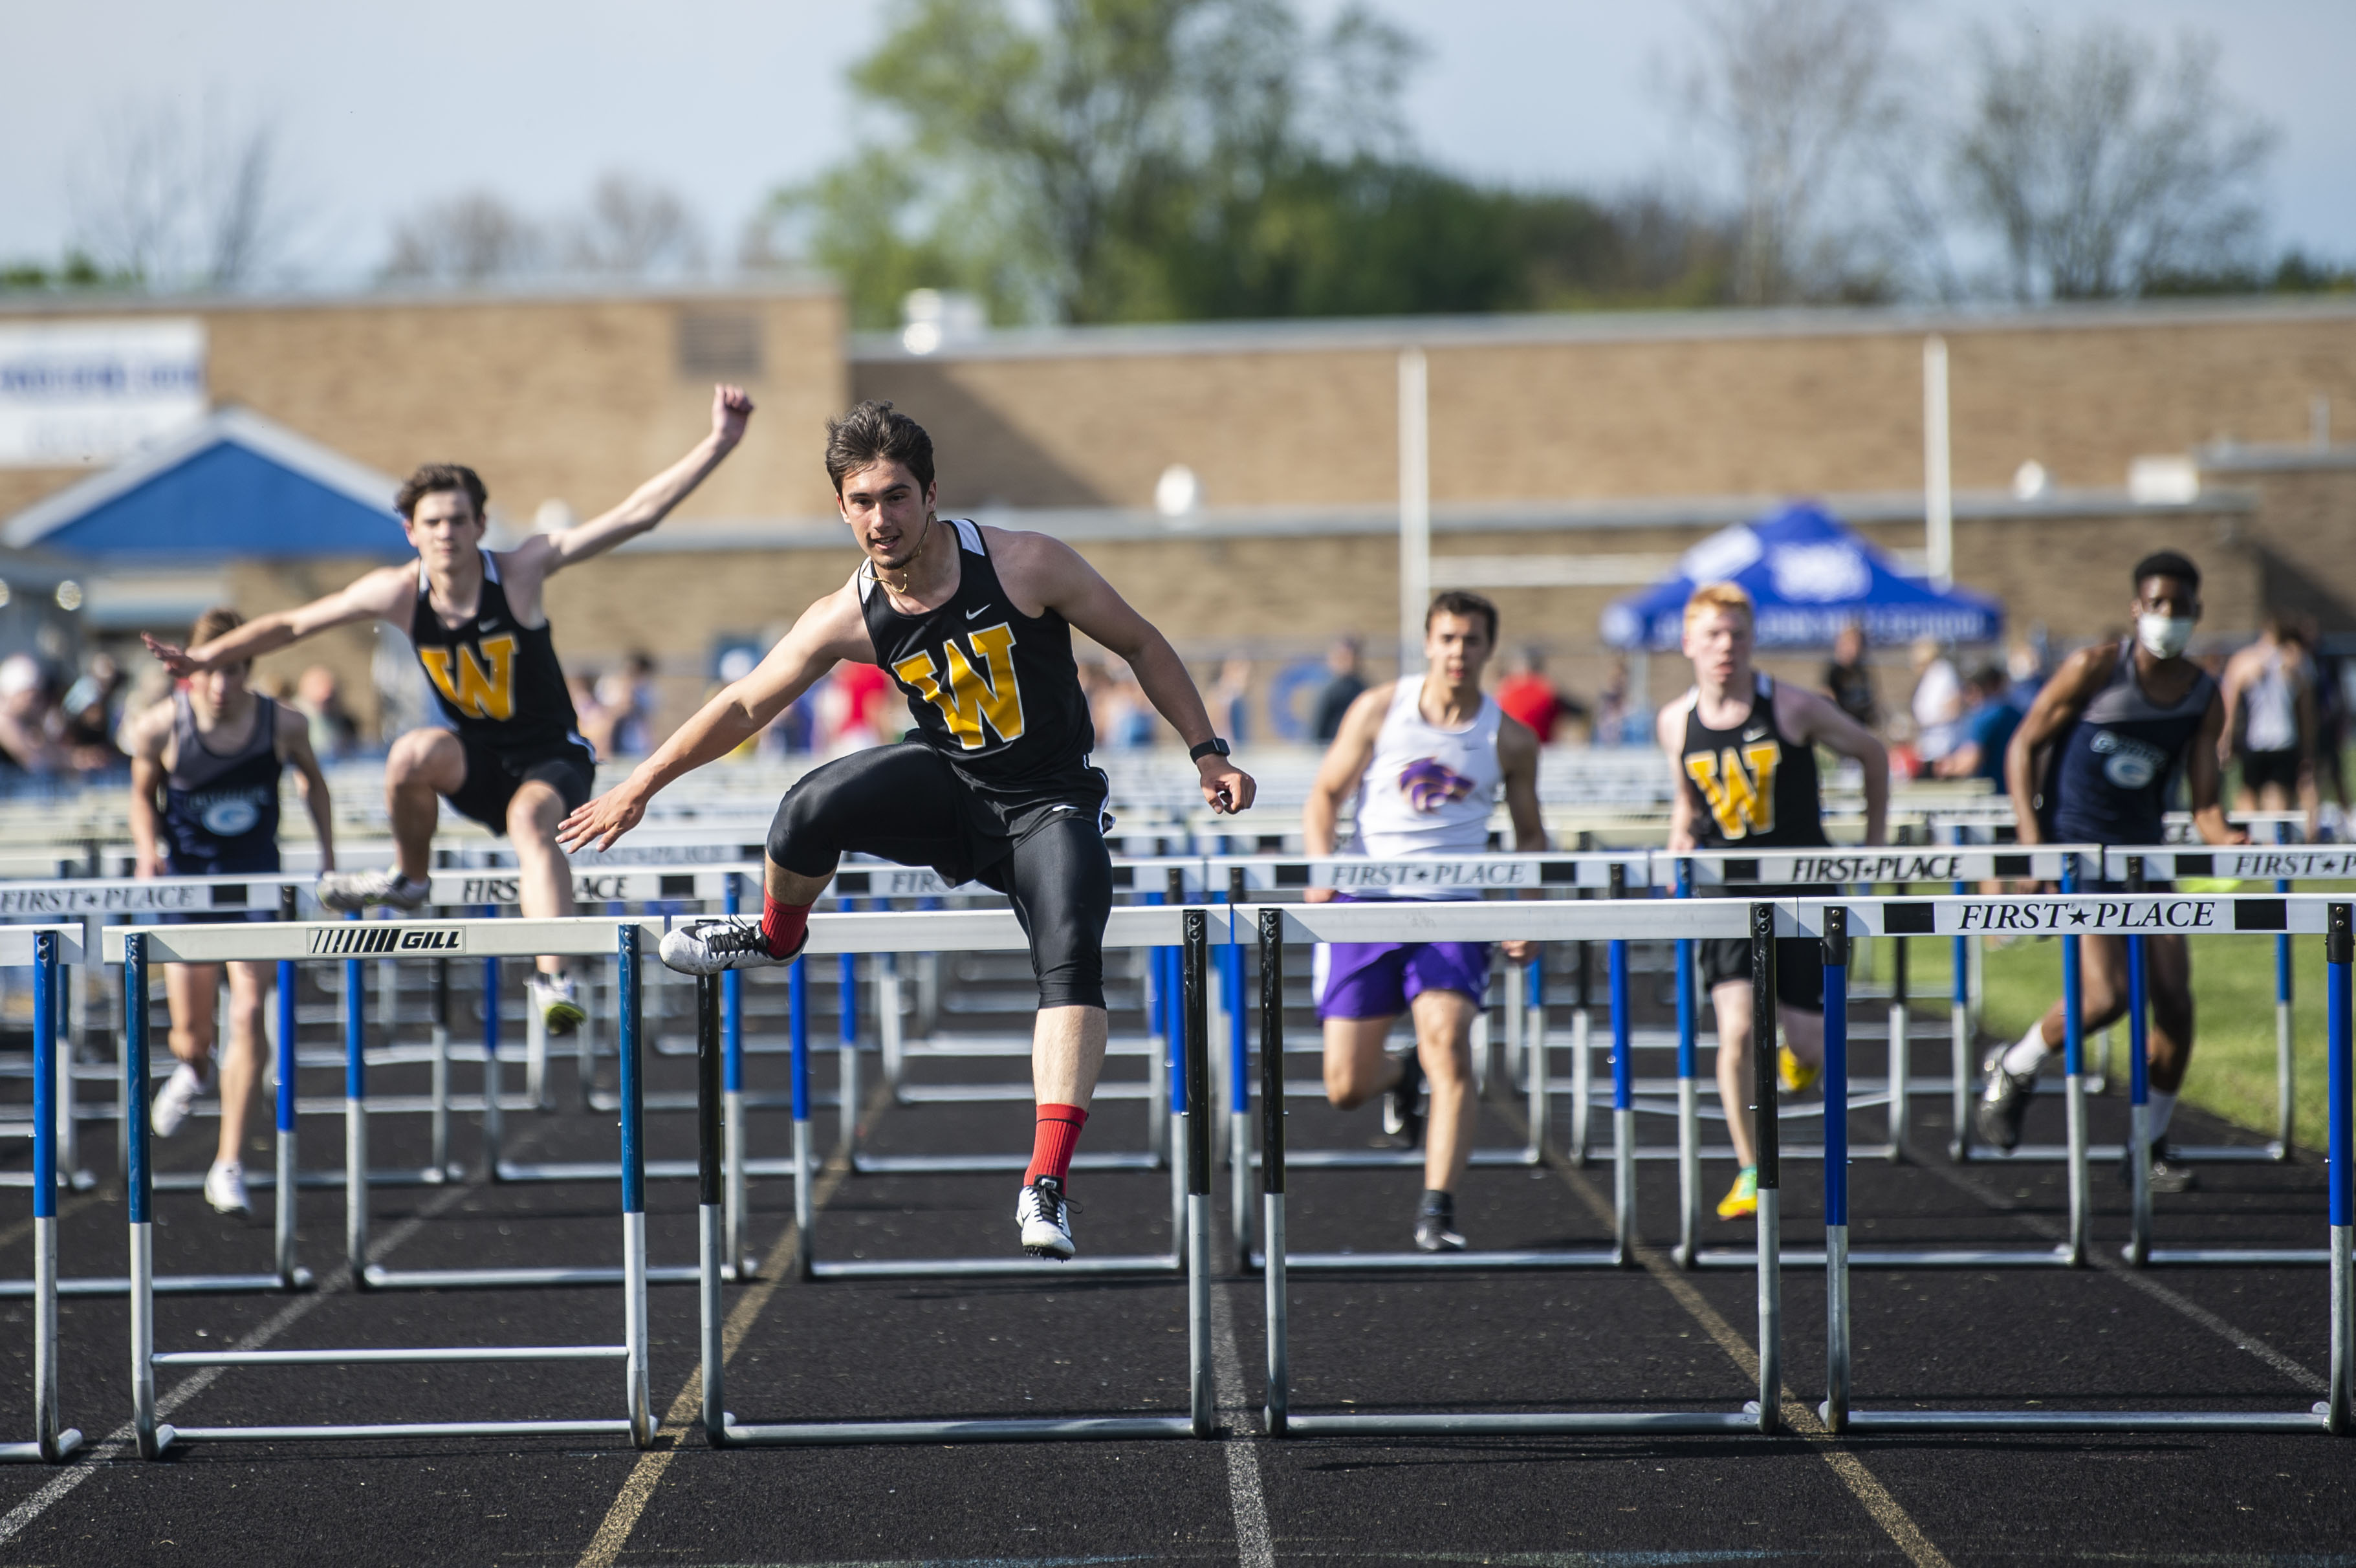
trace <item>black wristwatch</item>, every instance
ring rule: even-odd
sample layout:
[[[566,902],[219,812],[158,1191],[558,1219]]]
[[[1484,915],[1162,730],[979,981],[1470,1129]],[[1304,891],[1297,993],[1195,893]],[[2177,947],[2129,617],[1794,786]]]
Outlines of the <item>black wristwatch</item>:
[[[1189,760],[1198,762],[1206,755],[1226,757],[1231,754],[1228,742],[1221,738],[1215,737],[1190,748]]]

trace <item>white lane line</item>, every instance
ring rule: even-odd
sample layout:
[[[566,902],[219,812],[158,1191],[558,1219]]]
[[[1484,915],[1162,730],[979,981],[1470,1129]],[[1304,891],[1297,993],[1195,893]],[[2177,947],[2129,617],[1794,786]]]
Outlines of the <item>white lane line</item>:
[[[1255,1440],[1241,1429],[1241,1419],[1248,1409],[1234,1321],[1234,1287],[1221,1285],[1221,1294],[1228,1298],[1226,1308],[1213,1314],[1213,1354],[1215,1403],[1233,1416],[1226,1439],[1221,1445],[1225,1454],[1239,1562],[1243,1568],[1275,1568],[1271,1534]]]
[[[2295,1359],[2158,1282],[2143,1271],[2134,1269],[2099,1248],[2088,1253],[2093,1265],[2181,1315],[2276,1371],[2307,1392],[2320,1394],[2328,1392],[2328,1381]],[[2034,1233],[2058,1243],[2067,1240],[2066,1227],[2043,1216],[2024,1211],[1978,1179],[1938,1163],[1927,1161],[1918,1167],[2021,1223]]]
[[[127,1422],[58,1473],[52,1480],[0,1518],[0,1546],[7,1543],[107,1463],[130,1447],[135,1435],[134,1424]],[[333,1277],[292,1303],[230,1347],[240,1351],[262,1349],[331,1296],[349,1289],[348,1272],[337,1269]],[[461,1198],[481,1189],[478,1183],[471,1182],[443,1192],[410,1219],[388,1230],[368,1249],[368,1261],[378,1264],[412,1237],[425,1221],[439,1215]],[[208,1367],[196,1371],[157,1397],[156,1411],[159,1421],[213,1385],[230,1367]],[[530,1142],[529,1136],[511,1144],[518,1150]]]

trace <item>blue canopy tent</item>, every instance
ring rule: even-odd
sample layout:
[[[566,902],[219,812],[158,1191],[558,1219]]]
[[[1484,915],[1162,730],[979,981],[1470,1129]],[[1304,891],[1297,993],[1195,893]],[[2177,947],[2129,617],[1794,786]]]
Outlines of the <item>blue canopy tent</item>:
[[[236,558],[372,557],[397,559],[411,553],[391,503],[399,483],[249,411],[220,410],[123,464],[73,485],[11,517],[0,530],[0,541],[20,549],[32,547],[112,568],[215,563]]]
[[[1963,590],[1942,591],[1901,575],[1876,548],[1812,505],[1797,503],[1762,519],[1720,530],[1686,552],[1676,575],[1607,607],[1601,624],[1606,644],[1621,648],[1671,652],[1681,646],[1684,607],[1694,590],[1706,581],[1732,581],[1749,592],[1756,607],[1756,644],[1762,648],[1826,647],[1849,623],[1860,624],[1871,643],[1901,644],[1925,635],[1950,643],[1991,643],[2002,633],[2002,608],[1992,599]]]

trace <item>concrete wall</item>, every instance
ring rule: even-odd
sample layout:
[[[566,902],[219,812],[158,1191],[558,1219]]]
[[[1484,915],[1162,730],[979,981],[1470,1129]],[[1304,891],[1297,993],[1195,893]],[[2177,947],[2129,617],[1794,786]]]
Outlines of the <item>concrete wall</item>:
[[[851,365],[857,395],[890,398],[929,426],[940,448],[945,502],[953,506],[1148,506],[1157,475],[1173,462],[1194,468],[1213,506],[1381,503],[1397,496],[1397,354],[1406,343],[1427,345],[1434,496],[1442,502],[1650,496],[1797,495],[1919,488],[1922,472],[1922,342],[1935,327],[1950,344],[1954,481],[1961,487],[2003,487],[2024,460],[2037,459],[2062,486],[2119,485],[2131,458],[2222,441],[2286,442],[2306,437],[2313,397],[2356,408],[2356,304],[2087,310],[1992,319],[1847,312],[1532,318],[1492,325],[1103,330],[1001,336],[926,358],[869,347]]]

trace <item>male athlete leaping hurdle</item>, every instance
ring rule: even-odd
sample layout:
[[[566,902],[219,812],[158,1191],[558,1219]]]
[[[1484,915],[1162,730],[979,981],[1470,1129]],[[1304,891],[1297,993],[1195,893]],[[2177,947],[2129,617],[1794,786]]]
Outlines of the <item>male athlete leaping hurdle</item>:
[[[1218,812],[1248,808],[1255,782],[1229,762],[1188,673],[1166,640],[1072,549],[1046,536],[937,518],[932,443],[923,428],[886,402],[867,401],[830,423],[826,462],[841,510],[866,560],[843,587],[813,604],[753,673],[722,691],[616,789],[573,812],[559,832],[565,848],[609,847],[641,818],[650,796],[680,776],[735,750],[839,662],[881,665],[905,693],[920,736],[845,757],[805,774],[784,796],[766,843],[763,916],[699,919],[665,935],[660,955],[672,968],[694,974],[789,963],[807,942],[806,918],[846,851],[934,868],[951,883],[977,880],[1007,895],[1028,936],[1040,997],[1033,1050],[1037,1128],[1016,1211],[1023,1248],[1044,1258],[1074,1256],[1066,1198],[1069,1167],[1106,1051],[1101,943],[1112,897],[1104,775],[1088,763],[1094,733],[1070,645],[1074,627],[1129,663],[1145,694],[1189,747],[1205,800]]]
[[[681,459],[646,482],[611,511],[559,533],[534,535],[508,551],[485,550],[487,487],[471,467],[426,464],[403,484],[394,505],[418,560],[371,571],[340,591],[296,609],[265,616],[183,651],[148,636],[147,647],[178,677],[240,664],[337,625],[383,619],[410,637],[451,729],[422,728],[400,736],[386,759],[385,785],[397,856],[394,869],[323,874],[316,893],[327,908],[354,912],[374,904],[414,911],[429,896],[429,857],[441,800],[513,842],[519,869],[519,902],[527,917],[571,916],[574,912],[571,869],[553,842],[561,815],[584,804],[594,787],[596,756],[580,731],[541,600],[545,580],[654,528],[740,443],[755,406],[740,388],[714,387],[711,432]],[[568,1033],[586,1017],[561,957],[542,957],[530,988],[550,1033]]]

